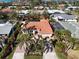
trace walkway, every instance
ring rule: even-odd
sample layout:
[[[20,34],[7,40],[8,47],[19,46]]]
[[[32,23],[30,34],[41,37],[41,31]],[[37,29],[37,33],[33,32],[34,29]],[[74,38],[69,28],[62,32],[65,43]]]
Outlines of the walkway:
[[[12,59],[24,59],[25,49],[26,49],[26,45],[25,42],[21,48],[20,47],[20,43],[16,49]]]
[[[55,50],[51,51],[53,52],[48,52],[47,54],[46,51],[43,55],[43,59],[58,59],[57,55],[56,54]]]

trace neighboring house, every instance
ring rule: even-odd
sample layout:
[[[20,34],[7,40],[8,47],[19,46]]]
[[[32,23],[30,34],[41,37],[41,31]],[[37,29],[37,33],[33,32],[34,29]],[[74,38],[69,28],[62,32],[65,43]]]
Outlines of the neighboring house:
[[[37,14],[43,14],[44,12],[44,6],[35,6],[33,11],[32,9],[33,14],[34,13]]]
[[[59,13],[66,13],[64,11],[60,10],[48,10],[46,11],[50,14]]]
[[[34,9],[39,10],[43,10],[45,8],[42,6],[35,6]]]
[[[9,34],[10,31],[13,26],[11,23],[7,22],[0,21],[0,35],[7,34]]]
[[[65,28],[60,24],[61,23],[56,22],[53,24],[52,25],[55,30],[61,30]]]
[[[9,8],[5,8],[0,11],[0,12],[5,13],[13,13],[15,12],[11,9]]]
[[[65,9],[65,4],[59,4],[58,7],[58,9],[63,10]]]
[[[28,14],[29,12],[29,10],[16,10],[17,14],[18,13]]]
[[[37,21],[29,22],[26,26],[25,25],[26,29],[30,29],[34,31],[32,32],[37,31],[39,35],[40,35],[44,38],[47,37],[51,37],[53,33],[53,32],[48,20],[39,20],[41,21]]]
[[[13,0],[12,5],[25,5],[29,4],[29,0]]]
[[[77,17],[73,15],[65,14],[53,14],[54,19],[56,19],[62,21],[72,21],[77,22]]]
[[[64,10],[71,10],[69,11],[75,10],[79,10],[79,6],[70,6]]]
[[[65,29],[70,31],[71,32],[71,36],[75,38],[78,38],[79,40],[79,23],[75,22],[62,22],[58,21]]]
[[[47,3],[48,2],[52,2],[52,0],[40,0],[43,2]]]
[[[16,9],[16,6],[8,6],[8,8],[12,9],[12,8]]]

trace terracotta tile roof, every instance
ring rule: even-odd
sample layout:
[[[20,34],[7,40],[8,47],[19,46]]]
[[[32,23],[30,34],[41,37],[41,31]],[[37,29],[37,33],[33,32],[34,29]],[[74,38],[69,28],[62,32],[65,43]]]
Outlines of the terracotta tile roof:
[[[38,22],[29,22],[26,26],[27,29],[30,28],[34,27],[36,30],[43,34],[52,34],[52,32],[53,32],[51,27],[48,21],[49,20],[42,20]]]
[[[14,11],[9,8],[5,8],[0,11],[2,12],[12,12]]]

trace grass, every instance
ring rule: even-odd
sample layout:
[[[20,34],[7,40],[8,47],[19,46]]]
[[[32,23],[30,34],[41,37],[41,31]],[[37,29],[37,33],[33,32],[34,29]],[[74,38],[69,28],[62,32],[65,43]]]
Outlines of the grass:
[[[25,55],[25,59],[42,59],[42,56],[38,55]]]
[[[2,51],[0,53],[0,59],[1,59],[1,57],[6,47],[6,44],[3,49],[2,47]]]
[[[17,46],[15,46],[13,50],[9,56],[8,55],[7,59],[12,59],[12,58]]]
[[[57,44],[55,50],[58,57],[58,59],[67,59],[67,57],[61,50],[60,46],[57,46]]]
[[[14,52],[13,52],[6,58],[8,59],[12,59]]]
[[[58,52],[56,52],[59,59],[67,59],[67,58],[63,53],[56,51]]]
[[[71,11],[71,13],[75,15],[79,15],[79,10],[74,10],[76,11]]]
[[[16,47],[14,47],[14,50],[9,54],[11,55],[8,55],[7,59],[12,59],[12,57],[14,53]],[[4,47],[0,53],[0,59],[1,59],[2,54],[3,54],[6,47],[5,45]]]

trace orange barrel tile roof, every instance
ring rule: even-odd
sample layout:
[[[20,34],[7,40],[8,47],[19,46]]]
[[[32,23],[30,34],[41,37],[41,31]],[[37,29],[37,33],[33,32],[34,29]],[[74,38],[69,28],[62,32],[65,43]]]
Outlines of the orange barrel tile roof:
[[[39,21],[35,22],[36,21],[32,22],[29,22],[26,26],[27,29],[33,27],[42,34],[52,34],[53,32],[48,20],[43,20]]]
[[[9,8],[5,8],[0,11],[2,12],[12,12],[14,11]]]

